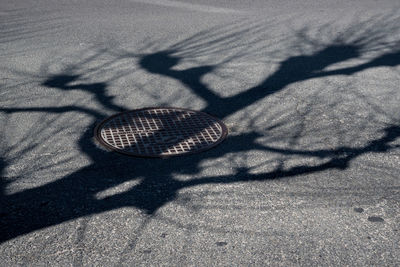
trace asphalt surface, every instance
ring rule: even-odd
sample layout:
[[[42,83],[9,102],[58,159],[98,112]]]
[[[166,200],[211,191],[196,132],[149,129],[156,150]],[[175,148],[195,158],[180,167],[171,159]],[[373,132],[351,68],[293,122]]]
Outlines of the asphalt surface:
[[[7,266],[265,266],[400,266],[400,3],[395,0],[315,1],[260,1],[94,0],[72,1],[67,0],[11,1],[0,0],[0,266]],[[223,120],[230,130],[227,139],[214,149],[190,156],[161,159],[144,159],[127,157],[101,148],[93,139],[93,129],[102,120],[121,111],[158,106],[180,107],[207,112]]]

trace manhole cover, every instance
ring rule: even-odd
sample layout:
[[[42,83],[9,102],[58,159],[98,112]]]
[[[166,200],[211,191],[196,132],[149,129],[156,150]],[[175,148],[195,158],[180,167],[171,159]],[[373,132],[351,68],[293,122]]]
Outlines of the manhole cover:
[[[142,109],[129,111],[117,114],[106,119],[99,124],[95,130],[95,136],[100,143],[106,147],[120,153],[133,156],[144,157],[164,157],[195,153],[203,151],[215,146],[224,140],[227,134],[227,128],[221,121],[205,113],[185,109],[175,108],[146,108]]]

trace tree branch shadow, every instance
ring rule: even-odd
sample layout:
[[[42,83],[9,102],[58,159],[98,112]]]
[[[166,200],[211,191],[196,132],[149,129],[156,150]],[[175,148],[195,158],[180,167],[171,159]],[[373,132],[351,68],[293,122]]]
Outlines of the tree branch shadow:
[[[81,217],[125,207],[136,207],[151,216],[168,203],[176,199],[181,189],[208,184],[226,184],[255,181],[262,181],[311,174],[333,169],[343,170],[349,167],[350,162],[366,153],[386,153],[400,146],[391,144],[400,137],[400,123],[394,123],[382,129],[383,136],[359,146],[339,146],[329,149],[303,149],[275,147],[258,142],[265,133],[251,129],[247,132],[231,135],[221,146],[204,153],[178,158],[148,160],[144,159],[130,158],[102,151],[92,141],[93,129],[89,129],[78,139],[79,150],[89,157],[93,163],[53,182],[37,187],[10,194],[5,193],[6,183],[1,179],[1,242],[41,229]],[[41,86],[65,92],[76,90],[92,94],[95,100],[103,109],[118,112],[124,110],[108,93],[108,87],[112,81],[131,74],[129,70],[114,73],[113,77],[101,82],[84,81],[84,76],[91,72],[101,76],[110,66],[128,58],[136,58],[139,69],[158,77],[163,77],[177,81],[206,103],[202,111],[213,114],[225,119],[280,92],[292,84],[340,75],[347,76],[353,75],[365,70],[378,67],[397,67],[400,63],[400,50],[391,43],[383,43],[380,36],[393,34],[393,20],[380,27],[380,31],[376,31],[377,25],[371,24],[357,25],[348,30],[353,38],[358,32],[358,38],[349,39],[343,36],[335,38],[326,44],[317,43],[317,40],[307,41],[307,31],[300,32],[297,40],[314,45],[311,53],[289,56],[280,61],[278,68],[259,83],[235,95],[223,97],[211,89],[204,81],[205,76],[214,73],[230,62],[251,56],[261,47],[256,44],[265,38],[268,27],[242,25],[237,28],[218,29],[200,33],[168,47],[151,53],[117,51],[110,60],[92,67],[88,64],[109,51],[101,48],[91,56],[85,58],[57,73],[48,73],[47,67],[38,77],[42,77]],[[295,156],[319,159],[323,161],[314,165],[303,164],[284,169],[284,161],[281,162],[270,171],[254,175],[247,167],[237,168],[233,174],[212,176],[190,179],[176,179],[174,174],[197,175],[201,170],[200,163],[205,160],[217,159],[232,153],[244,153],[250,151],[259,151],[286,156]],[[0,111],[6,114],[25,112],[39,112],[47,114],[64,114],[70,112],[78,112],[90,117],[94,121],[104,118],[106,113],[92,108],[75,105],[68,105],[59,107],[41,107],[1,108]],[[226,55],[216,62],[180,69],[178,64],[187,59],[195,59],[205,54],[215,56],[226,51]],[[375,52],[384,51],[362,63],[352,66],[340,67],[333,70],[327,70],[331,66],[359,59],[367,47],[380,47]],[[100,198],[98,193],[123,183],[137,179],[137,184],[128,191]],[[270,125],[267,131],[287,125],[291,126],[292,120],[288,118],[275,125]],[[258,49],[250,49],[240,41],[249,37]],[[291,140],[294,145],[304,129],[300,128]],[[3,158],[0,162],[0,172],[7,167]],[[249,120],[256,119],[254,114],[246,113]],[[264,110],[257,116],[265,116]]]

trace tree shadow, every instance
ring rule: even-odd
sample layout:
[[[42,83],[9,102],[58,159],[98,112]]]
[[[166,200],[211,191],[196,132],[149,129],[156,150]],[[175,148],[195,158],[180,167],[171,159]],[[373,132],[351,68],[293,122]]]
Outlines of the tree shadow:
[[[3,7],[1,16],[2,24],[0,28],[0,44],[5,45],[17,42],[26,42],[30,40],[47,36],[50,34],[55,34],[62,31],[66,28],[66,15],[57,14],[46,12],[42,12],[38,10],[30,10],[25,8],[11,9],[5,9]],[[9,47],[6,51],[4,48],[0,57],[10,57],[19,53],[25,52],[26,47],[32,45],[28,43],[26,46],[18,46]],[[34,48],[38,49],[39,47]]]
[[[2,174],[3,176],[3,170],[4,170],[6,166],[6,162],[4,161],[3,157],[0,157],[0,198],[0,203],[3,203],[3,199],[5,196],[5,188],[7,184],[3,179]],[[1,217],[5,216],[5,212],[4,214],[0,209],[0,217]]]
[[[225,184],[254,181],[263,181],[314,173],[332,169],[347,169],[351,161],[360,156],[370,152],[385,153],[399,146],[390,144],[400,137],[400,125],[392,124],[383,129],[383,136],[358,147],[340,146],[330,149],[317,149],[313,150],[280,148],[258,143],[263,134],[255,131],[230,136],[223,144],[210,151],[185,157],[152,160],[124,157],[117,154],[102,151],[91,141],[93,134],[92,129],[87,130],[80,138],[78,144],[81,151],[90,158],[93,163],[62,178],[41,186],[10,194],[4,194],[5,183],[1,181],[1,193],[2,219],[0,223],[1,234],[0,241],[3,242],[30,232],[78,218],[124,207],[135,207],[150,215],[155,214],[161,207],[174,200],[181,189],[207,184]],[[400,62],[399,50],[392,49],[354,66],[337,68],[333,70],[326,69],[336,64],[360,58],[366,44],[358,40],[349,42],[341,41],[322,45],[309,54],[290,56],[280,62],[278,69],[258,84],[232,96],[222,97],[209,88],[202,78],[214,72],[225,64],[227,60],[214,64],[208,64],[182,69],[175,68],[185,59],[176,45],[153,53],[142,54],[122,53],[115,61],[132,56],[138,59],[138,66],[146,72],[178,81],[197,96],[207,102],[202,111],[226,118],[286,88],[292,84],[313,79],[341,75],[352,75],[370,68],[399,66]],[[228,154],[245,152],[255,150],[286,155],[291,155],[323,159],[323,162],[315,165],[299,165],[284,169],[281,164],[271,171],[253,175],[247,168],[238,168],[234,174],[210,176],[193,179],[176,179],[175,174],[195,175],[200,172],[200,162],[206,159],[216,159]],[[64,91],[77,90],[90,93],[103,108],[115,111],[123,110],[107,93],[109,82],[81,82],[82,74],[67,70],[57,74],[50,74],[41,82],[42,86]],[[71,106],[27,108],[2,108],[0,111],[7,113],[26,112],[40,112],[60,114],[72,111],[82,113],[98,121],[106,115],[91,108],[72,105]],[[217,47],[232,39],[240,39],[242,32],[234,32],[224,35],[217,35],[201,45]],[[108,196],[99,197],[99,193],[128,181],[136,181],[136,185],[124,192]],[[232,60],[243,55],[239,53],[228,58]],[[1,160],[0,170],[5,169],[5,161]],[[193,44],[193,38],[187,38],[186,42]],[[205,38],[214,32],[203,33]]]

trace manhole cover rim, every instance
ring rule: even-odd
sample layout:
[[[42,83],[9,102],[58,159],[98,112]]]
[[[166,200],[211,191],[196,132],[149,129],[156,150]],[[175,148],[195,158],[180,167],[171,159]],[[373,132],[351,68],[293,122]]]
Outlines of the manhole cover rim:
[[[94,134],[95,140],[101,144],[104,147],[114,152],[127,156],[141,158],[166,158],[184,156],[200,153],[211,149],[217,146],[225,140],[228,134],[228,130],[227,126],[223,122],[223,121],[205,112],[188,109],[184,108],[172,107],[147,107],[143,108],[124,111],[110,116],[104,119],[99,123],[98,123],[94,129]],[[111,145],[106,142],[101,136],[101,130],[103,125],[115,118],[124,114],[135,112],[139,112],[154,109],[168,109],[182,111],[193,112],[198,114],[202,114],[214,120],[221,128],[221,135],[217,141],[206,147],[194,150],[181,153],[173,154],[160,155],[156,154],[137,154],[130,152],[126,152]]]

